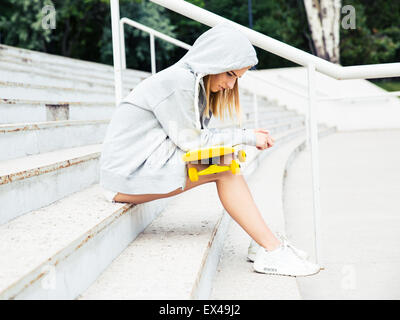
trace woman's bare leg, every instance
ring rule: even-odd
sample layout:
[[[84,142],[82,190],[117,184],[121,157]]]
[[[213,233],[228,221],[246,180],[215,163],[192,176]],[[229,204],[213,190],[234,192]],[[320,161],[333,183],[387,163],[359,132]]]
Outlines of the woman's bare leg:
[[[261,246],[265,248],[269,251],[273,250],[279,246],[280,242],[274,235],[265,222],[255,203],[247,184],[242,174],[233,174],[229,171],[209,175],[199,176],[199,181],[193,182],[187,179],[185,190],[178,189],[166,194],[153,194],[131,195],[118,193],[114,201],[133,203],[137,204],[176,195],[191,189],[204,183],[215,182],[217,187],[219,197],[224,208],[230,215],[249,235],[253,239]],[[199,171],[204,169],[209,165],[199,164],[188,164],[189,167],[192,166],[196,167]],[[223,158],[221,163],[230,163],[229,157]]]
[[[164,194],[127,194],[119,193],[113,198],[117,202],[130,203],[139,204],[159,199],[164,198],[170,197],[181,193],[203,184],[211,182],[216,182],[224,172],[210,175],[203,175],[199,176],[199,181],[193,182],[188,178],[186,182],[185,189],[183,190],[179,188],[171,192]],[[233,155],[231,154],[220,157],[220,162],[222,165],[226,163],[230,163],[232,159]],[[202,170],[208,167],[208,165],[202,164],[196,164],[188,163],[187,166],[190,167],[197,167],[198,171]]]
[[[159,199],[164,198],[170,197],[181,193],[203,184],[211,182],[214,182],[220,177],[216,176],[221,174],[220,173],[216,174],[199,176],[199,181],[193,182],[188,178],[186,182],[185,189],[183,190],[179,188],[171,192],[163,194],[127,194],[119,193],[113,198],[117,202],[121,202],[139,204]],[[188,164],[188,166],[197,166],[199,171],[205,169],[208,165],[198,165]]]
[[[274,235],[266,224],[261,214],[256,205],[246,182],[242,174],[227,174],[223,179],[219,179],[216,183],[220,200],[225,209],[236,222],[260,245],[270,251],[275,249],[280,245],[280,241]]]

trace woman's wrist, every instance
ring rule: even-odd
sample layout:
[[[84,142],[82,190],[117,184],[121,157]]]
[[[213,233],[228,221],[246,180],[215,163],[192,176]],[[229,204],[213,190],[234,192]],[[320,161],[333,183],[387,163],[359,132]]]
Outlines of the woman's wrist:
[[[243,143],[247,145],[256,146],[257,144],[256,138],[256,134],[254,131],[254,130],[244,128],[243,131]]]

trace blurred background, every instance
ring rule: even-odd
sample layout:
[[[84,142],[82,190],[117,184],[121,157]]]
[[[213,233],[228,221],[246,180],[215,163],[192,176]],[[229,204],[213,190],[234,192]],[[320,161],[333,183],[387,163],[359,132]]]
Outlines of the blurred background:
[[[332,21],[326,21],[323,28],[329,25],[339,31],[339,39],[334,40],[332,48],[323,48],[330,45],[326,41],[321,44],[311,30],[319,27],[310,18],[312,14],[305,9],[311,0],[189,0],[187,1],[288,44],[344,66],[353,65],[387,63],[400,61],[400,1],[386,0],[377,1],[369,0],[353,0],[331,1],[342,7],[350,4],[356,11],[356,29],[337,27],[346,15],[342,11],[341,16]],[[0,43],[12,46],[112,65],[112,51],[110,5],[108,0],[1,0],[0,5]],[[202,33],[209,28],[148,1],[142,0],[120,0],[120,9],[121,17],[127,17],[190,44]],[[127,68],[150,71],[150,48],[148,35],[134,28],[125,28]],[[185,54],[185,50],[156,38],[157,55],[156,61],[158,72],[177,61]],[[290,62],[256,48],[259,59],[256,69],[279,68],[295,65]],[[41,10],[46,4],[56,7],[56,29],[43,29],[41,25],[43,14]],[[372,80],[377,84],[390,91],[400,90],[400,81],[394,78]],[[315,8],[322,15],[325,8]]]

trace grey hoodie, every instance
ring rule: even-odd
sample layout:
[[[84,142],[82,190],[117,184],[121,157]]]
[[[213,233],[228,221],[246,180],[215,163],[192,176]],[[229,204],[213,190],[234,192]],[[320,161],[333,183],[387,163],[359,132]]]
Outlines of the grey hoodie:
[[[229,22],[223,22],[203,33],[195,42],[187,54],[176,63],[139,83],[119,105],[115,111],[108,127],[100,160],[100,185],[107,189],[117,192],[131,194],[166,193],[185,187],[187,178],[186,165],[182,159],[182,155],[189,150],[215,145],[234,145],[241,144],[256,145],[255,133],[251,130],[236,128],[217,129],[207,127],[210,118],[202,116],[206,103],[203,77],[208,74],[216,74],[255,65],[258,63],[255,50],[248,39]]]

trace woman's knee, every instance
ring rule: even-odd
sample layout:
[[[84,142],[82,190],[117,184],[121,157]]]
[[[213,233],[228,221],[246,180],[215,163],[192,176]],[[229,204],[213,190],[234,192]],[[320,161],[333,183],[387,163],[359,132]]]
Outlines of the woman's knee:
[[[219,174],[217,178],[219,179],[217,180],[229,180],[238,178],[240,175],[240,173],[232,173],[232,171],[230,170],[225,171],[220,173]]]

